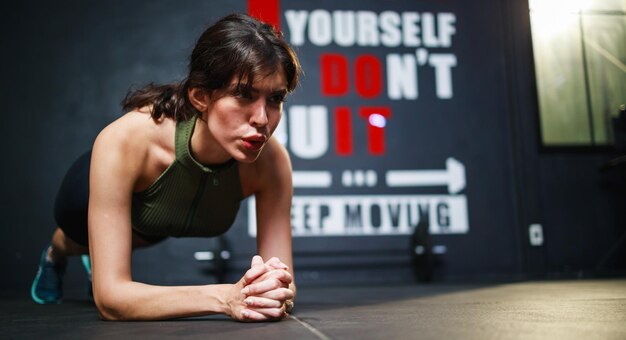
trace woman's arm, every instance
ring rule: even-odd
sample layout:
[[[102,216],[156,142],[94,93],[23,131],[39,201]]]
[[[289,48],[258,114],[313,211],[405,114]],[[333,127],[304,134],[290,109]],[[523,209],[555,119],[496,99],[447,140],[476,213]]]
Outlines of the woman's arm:
[[[244,302],[245,296],[241,292],[246,282],[252,282],[264,273],[262,268],[252,269],[235,285],[217,285],[169,287],[149,285],[133,281],[131,275],[132,230],[130,215],[133,188],[142,170],[147,153],[146,148],[136,141],[146,140],[135,134],[129,133],[128,124],[121,124],[117,121],[114,128],[108,127],[98,137],[93,148],[90,179],[89,226],[89,245],[93,268],[94,299],[101,318],[108,320],[149,320],[164,319],[221,313],[226,314],[238,320],[260,320],[257,314],[247,318],[243,315],[246,309]]]
[[[294,274],[293,268],[291,226],[291,204],[293,191],[292,186],[292,174],[289,156],[284,147],[277,142],[275,138],[271,138],[257,162],[256,169],[258,188],[255,192],[257,224],[257,249],[263,259],[277,258],[288,266],[288,271],[292,279]],[[261,289],[253,284],[248,287],[253,295],[259,293]],[[289,288],[294,296],[296,291],[295,281],[291,281]],[[275,292],[271,297],[281,300],[281,290]]]

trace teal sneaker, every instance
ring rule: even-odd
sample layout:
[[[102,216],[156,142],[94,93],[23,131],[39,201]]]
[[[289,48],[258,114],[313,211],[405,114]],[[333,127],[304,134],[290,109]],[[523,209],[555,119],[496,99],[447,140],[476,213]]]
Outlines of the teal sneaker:
[[[93,298],[92,276],[90,257],[88,256],[90,255],[81,255],[81,262],[83,266],[84,267],[88,277],[87,288],[88,295],[92,298]]]
[[[44,249],[42,253],[38,270],[35,278],[31,287],[31,294],[32,298],[36,303],[43,304],[52,304],[61,303],[63,294],[62,285],[62,277],[65,271],[65,266],[59,266],[47,260],[47,253],[49,246]]]

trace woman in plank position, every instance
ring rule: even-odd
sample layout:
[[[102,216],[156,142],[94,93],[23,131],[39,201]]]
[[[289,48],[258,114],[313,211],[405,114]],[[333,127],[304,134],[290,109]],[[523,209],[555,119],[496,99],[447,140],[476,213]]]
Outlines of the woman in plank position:
[[[61,280],[68,256],[91,254],[84,263],[93,274],[93,295],[99,315],[106,320],[155,320],[223,313],[238,321],[266,321],[282,319],[293,305],[294,291],[290,210],[292,193],[291,168],[288,154],[272,135],[279,122],[285,96],[296,88],[301,69],[295,53],[272,27],[243,14],[233,14],[221,19],[202,34],[191,55],[187,79],[177,84],[150,86],[129,93],[123,102],[125,114],[100,132],[91,150],[76,161],[66,175],[55,203],[55,216],[58,227],[54,232],[50,246],[43,251],[40,266],[31,290],[33,299],[39,303],[59,303],[62,297]],[[237,283],[196,286],[156,286],[133,281],[131,274],[131,254],[133,249],[154,244],[169,236],[184,237],[216,236],[225,232],[232,225],[242,198],[255,195],[257,214],[257,256],[253,257],[250,268]]]

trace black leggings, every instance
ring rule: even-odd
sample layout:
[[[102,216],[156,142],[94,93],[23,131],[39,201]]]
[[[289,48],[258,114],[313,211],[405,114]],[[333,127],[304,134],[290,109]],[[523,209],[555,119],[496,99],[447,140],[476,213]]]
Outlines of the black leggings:
[[[67,171],[57,195],[54,208],[54,216],[58,227],[73,241],[83,246],[88,246],[88,215],[89,193],[89,177],[91,154],[91,149],[78,158]],[[157,243],[166,237],[147,235],[142,234],[133,230],[133,234],[150,243]]]

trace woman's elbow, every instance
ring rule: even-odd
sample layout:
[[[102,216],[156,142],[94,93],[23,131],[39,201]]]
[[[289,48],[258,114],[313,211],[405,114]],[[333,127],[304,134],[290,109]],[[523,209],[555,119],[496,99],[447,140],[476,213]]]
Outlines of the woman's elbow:
[[[130,319],[125,314],[123,309],[118,299],[105,292],[100,292],[94,291],[94,300],[97,311],[100,319],[104,321],[122,321]]]
[[[100,307],[97,307],[98,314],[99,318],[103,321],[120,321],[122,320],[116,317],[115,318],[115,314],[111,313],[105,309]]]

